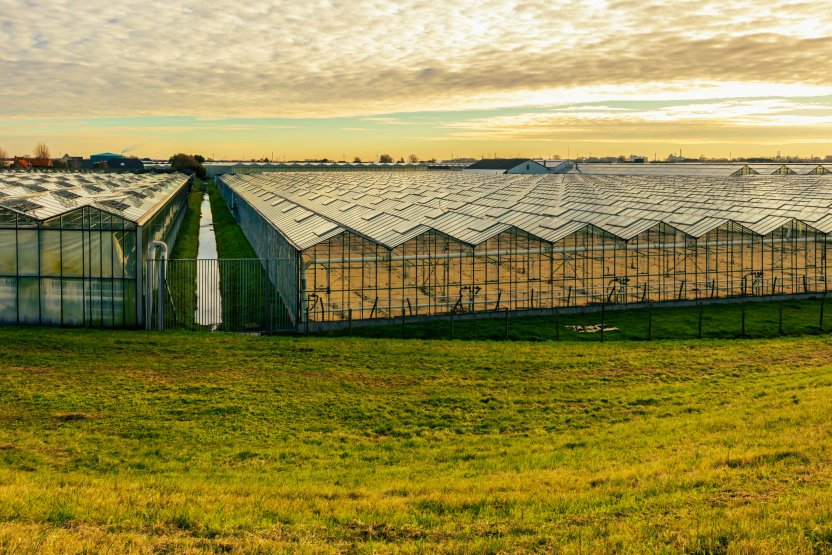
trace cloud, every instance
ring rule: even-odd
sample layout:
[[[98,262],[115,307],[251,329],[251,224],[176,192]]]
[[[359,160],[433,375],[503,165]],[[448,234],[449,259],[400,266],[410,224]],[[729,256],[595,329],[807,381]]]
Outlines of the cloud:
[[[832,73],[819,68],[832,49],[832,10],[828,0],[809,2],[794,0],[765,4],[755,0],[607,1],[479,0],[379,3],[374,0],[240,3],[224,0],[187,4],[153,0],[113,2],[56,0],[45,1],[7,0],[0,15],[0,75],[0,117],[197,115],[207,117],[309,117],[362,116],[431,110],[462,110],[561,104],[647,95],[661,99],[686,94],[713,99],[738,88],[755,93],[745,96],[771,96],[778,86],[806,95],[832,90]],[[199,35],[184,31],[199,27]]]
[[[450,141],[467,140],[474,141],[555,140],[611,142],[670,140],[674,142],[721,142],[733,140],[758,142],[761,135],[778,136],[776,141],[825,143],[832,142],[827,130],[832,126],[832,96],[825,102],[803,102],[786,98],[716,100],[693,103],[689,102],[670,104],[658,107],[611,110],[603,106],[596,107],[586,105],[546,111],[529,111],[446,122],[441,126],[450,131],[447,135],[435,136],[434,140]]]

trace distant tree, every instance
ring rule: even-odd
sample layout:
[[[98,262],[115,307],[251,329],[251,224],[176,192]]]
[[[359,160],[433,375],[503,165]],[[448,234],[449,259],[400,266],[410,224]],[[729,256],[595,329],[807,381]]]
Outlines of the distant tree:
[[[196,154],[192,157],[200,164],[204,164],[205,160],[205,159],[202,155]]]
[[[66,169],[69,167],[68,166],[67,162],[63,159],[57,159],[52,162],[52,167],[56,169]]]
[[[355,156],[353,160],[353,163],[362,163],[362,161],[360,157],[359,156]]]
[[[402,157],[396,162],[399,163],[403,163],[405,162],[404,157]]]
[[[35,147],[33,152],[34,158],[50,158],[50,151],[47,145],[41,142],[38,142]]]
[[[206,175],[205,170],[202,163],[198,162],[195,156],[182,153],[178,153],[170,157],[169,162],[173,170],[181,171],[188,173],[193,173],[203,179]]]
[[[379,159],[380,164],[381,163],[391,163],[393,162],[393,158],[388,154],[382,154]]]
[[[418,156],[414,154],[410,154],[408,158],[409,162],[414,163],[418,163],[419,161],[419,160]]]

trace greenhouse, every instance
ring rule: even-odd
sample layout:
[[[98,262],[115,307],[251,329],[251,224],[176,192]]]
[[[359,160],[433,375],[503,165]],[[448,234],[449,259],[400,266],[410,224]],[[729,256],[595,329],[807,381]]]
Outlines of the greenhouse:
[[[173,243],[185,207],[191,179],[183,174],[161,175],[43,173],[2,172],[0,176],[0,323],[117,327],[133,328],[143,324],[143,306],[142,273],[143,263],[150,255],[150,245],[155,239]]]
[[[474,312],[711,299],[728,297],[818,293],[826,291],[828,235],[832,230],[832,177],[821,175],[752,175],[736,177],[561,175],[486,175],[455,172],[427,172],[415,174],[344,173],[232,175],[216,178],[222,194],[260,257],[284,262],[270,265],[270,277],[296,323],[392,317]]]

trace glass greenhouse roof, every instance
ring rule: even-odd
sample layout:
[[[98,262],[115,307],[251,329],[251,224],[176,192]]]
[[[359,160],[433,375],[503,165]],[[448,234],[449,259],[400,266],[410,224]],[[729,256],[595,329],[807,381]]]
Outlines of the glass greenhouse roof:
[[[627,241],[661,222],[695,239],[728,222],[734,222],[759,235],[766,234],[795,219],[823,233],[832,232],[832,175],[750,175],[741,177],[697,176],[635,176],[567,174],[543,175],[497,175],[447,171],[402,173],[357,172],[347,173],[270,173],[251,175],[228,175],[218,178],[269,221],[300,251],[348,230],[391,249],[431,229],[474,247],[512,226],[552,244],[589,225]]]
[[[0,207],[24,214],[36,220],[43,221],[84,206],[94,206],[136,223],[141,224],[152,215],[174,194],[189,181],[189,177],[183,174],[154,175],[150,174],[96,174],[0,172]]]

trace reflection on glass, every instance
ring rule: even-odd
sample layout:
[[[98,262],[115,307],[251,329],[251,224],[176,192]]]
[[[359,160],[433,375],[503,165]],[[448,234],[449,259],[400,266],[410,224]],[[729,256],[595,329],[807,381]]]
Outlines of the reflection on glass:
[[[33,276],[38,275],[39,258],[38,243],[38,230],[18,230],[18,275]]]
[[[17,275],[16,229],[0,229],[0,275]]]
[[[43,278],[41,281],[41,297],[40,301],[41,305],[41,323],[49,325],[59,325],[62,323],[61,318],[61,279],[55,279]]]
[[[61,276],[61,271],[60,249],[61,243],[61,231],[51,231],[41,230],[40,254],[41,266],[41,275],[48,276]]]
[[[17,281],[15,278],[7,277],[6,278],[0,277],[0,323],[8,324],[17,322]]]

